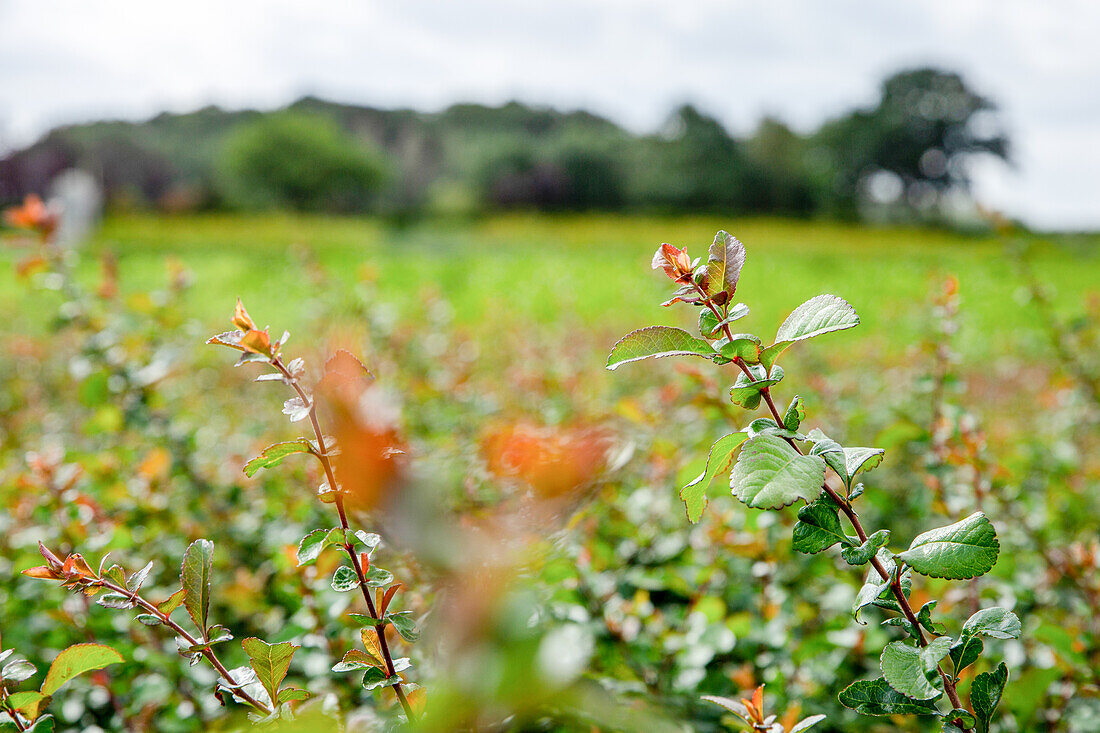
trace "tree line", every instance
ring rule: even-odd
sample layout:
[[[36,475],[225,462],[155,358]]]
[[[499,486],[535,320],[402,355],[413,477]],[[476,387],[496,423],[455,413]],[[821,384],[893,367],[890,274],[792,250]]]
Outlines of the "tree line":
[[[980,153],[1008,160],[1008,139],[1000,130],[993,101],[973,90],[958,73],[923,67],[899,72],[882,81],[875,103],[843,114],[804,134],[773,117],[765,117],[747,137],[732,136],[717,118],[689,104],[680,107],[652,134],[635,135],[610,120],[585,111],[561,111],[514,102],[497,107],[461,103],[436,113],[337,104],[308,96],[276,112],[228,111],[212,107],[185,114],[163,114],[144,122],[99,122],[55,128],[34,144],[0,159],[0,203],[45,190],[58,173],[76,167],[94,175],[111,207],[166,210],[289,210],[406,216],[473,214],[497,210],[686,212],[848,218],[884,215],[902,219],[939,220],[969,192],[968,159]]]

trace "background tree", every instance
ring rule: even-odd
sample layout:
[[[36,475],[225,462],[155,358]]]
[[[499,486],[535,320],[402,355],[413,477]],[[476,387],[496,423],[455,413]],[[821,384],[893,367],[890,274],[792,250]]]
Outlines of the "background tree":
[[[380,190],[386,176],[386,166],[381,154],[345,132],[329,117],[306,113],[290,112],[262,117],[243,125],[232,134],[226,143],[223,176],[227,202],[244,207],[277,207],[305,211],[352,211],[365,209]]]
[[[826,197],[826,208],[843,216],[854,217],[868,185],[876,175],[889,184],[884,192],[900,206],[912,212],[933,211],[949,190],[968,190],[967,157],[984,153],[1008,160],[1008,140],[1003,134],[987,134],[980,129],[980,114],[995,111],[996,106],[990,99],[973,91],[958,74],[929,68],[899,72],[883,82],[879,101],[874,108],[854,111],[824,125],[815,138],[817,150],[826,154],[831,186]]]

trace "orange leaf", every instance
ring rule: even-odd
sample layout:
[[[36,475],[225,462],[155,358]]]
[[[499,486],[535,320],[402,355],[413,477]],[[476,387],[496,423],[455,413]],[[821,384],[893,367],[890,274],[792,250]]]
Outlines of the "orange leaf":
[[[398,583],[386,590],[378,609],[378,614],[380,617],[384,617],[392,598],[402,585]]]
[[[268,356],[272,356],[272,349],[269,335],[267,329],[261,330],[252,329],[245,332],[240,341],[241,346],[248,351]]]
[[[762,720],[764,710],[763,705],[763,693],[764,685],[759,685],[753,693],[753,704],[757,711]]]
[[[37,566],[22,571],[22,574],[26,575],[29,577],[39,579],[57,579],[55,574],[48,566]]]
[[[256,328],[255,324],[244,307],[240,297],[237,300],[234,316],[231,320],[234,325],[239,329],[247,332]]]
[[[414,710],[418,715],[422,713],[426,705],[426,692],[424,688],[418,686],[407,690],[407,699]]]
[[[372,626],[371,628],[365,628],[361,630],[361,638],[366,652],[380,667],[385,668],[385,664],[384,657],[377,639],[377,635]]]

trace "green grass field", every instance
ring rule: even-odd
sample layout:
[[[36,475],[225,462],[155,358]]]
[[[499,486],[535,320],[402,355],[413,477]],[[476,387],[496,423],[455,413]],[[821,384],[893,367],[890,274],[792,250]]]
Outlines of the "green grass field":
[[[277,215],[165,217],[130,215],[109,218],[93,240],[89,254],[111,250],[118,255],[122,290],[144,290],[164,282],[168,257],[178,258],[194,274],[194,286],[188,295],[191,314],[212,328],[222,325],[234,297],[240,294],[260,320],[295,330],[309,318],[300,306],[313,285],[302,272],[303,255],[309,253],[337,280],[350,283],[368,272],[378,279],[379,296],[399,307],[414,307],[420,294],[434,290],[453,304],[458,324],[487,337],[500,329],[584,327],[608,335],[650,322],[683,323],[691,317],[688,309],[660,309],[671,284],[645,266],[656,244],[665,241],[688,246],[692,255],[704,255],[715,230],[725,228],[746,242],[749,256],[738,298],[754,308],[744,327],[768,338],[791,305],[820,292],[834,292],[851,301],[863,318],[862,340],[897,357],[923,333],[925,303],[943,275],[958,276],[965,315],[960,347],[969,360],[990,357],[1035,344],[1037,315],[1020,295],[1021,280],[1003,239],[924,230],[875,228],[831,223],[685,217],[675,218],[515,215],[494,217],[472,223],[424,222],[400,228],[374,220]],[[1096,239],[1035,239],[1031,258],[1039,278],[1053,288],[1058,309],[1075,313],[1087,292],[1100,288],[1100,248]],[[6,267],[1,277],[0,309],[19,330],[33,329],[39,310]],[[93,257],[85,257],[80,276],[93,282],[99,271]]]

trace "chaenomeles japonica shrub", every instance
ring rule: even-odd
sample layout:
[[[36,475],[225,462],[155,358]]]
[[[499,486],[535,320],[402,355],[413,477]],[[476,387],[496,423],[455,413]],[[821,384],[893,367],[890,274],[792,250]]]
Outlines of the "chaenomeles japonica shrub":
[[[366,511],[382,505],[403,474],[403,448],[392,421],[391,411],[372,384],[373,376],[354,354],[342,349],[329,358],[319,379],[312,386],[306,382],[306,364],[301,357],[285,361],[282,352],[290,333],[273,342],[267,328],[259,330],[239,299],[231,322],[237,329],[219,334],[206,342],[240,351],[237,366],[255,363],[271,368],[254,381],[280,383],[292,391],[282,410],[292,422],[309,421],[310,436],[273,444],[245,465],[244,471],[249,478],[261,469],[275,467],[290,455],[303,454],[316,458],[325,477],[317,491],[319,500],[335,507],[339,525],[313,529],[301,539],[295,556],[299,567],[312,563],[330,546],[339,548],[349,563],[338,566],[330,583],[335,592],[360,592],[366,613],[349,613],[349,618],[360,627],[364,649],[351,649],[333,669],[336,673],[363,672],[362,685],[367,690],[392,690],[407,721],[414,721],[423,702],[424,690],[401,676],[412,666],[408,657],[394,658],[386,630],[391,627],[404,642],[416,642],[421,634],[408,611],[390,611],[391,604],[402,585],[391,572],[371,563],[372,554],[381,542],[381,535],[350,527],[349,511]],[[324,434],[318,415],[318,398],[323,398],[334,424],[334,435]]]
[[[750,419],[744,428],[720,437],[711,447],[705,471],[679,491],[691,522],[698,521],[707,503],[706,491],[713,478],[728,475],[732,495],[750,508],[777,511],[802,501],[793,533],[793,549],[813,555],[839,544],[841,559],[850,566],[868,566],[865,582],[857,594],[852,613],[859,624],[867,607],[875,607],[888,615],[882,624],[896,627],[901,638],[886,645],[880,658],[881,678],[855,681],[838,695],[841,703],[861,714],[939,716],[944,731],[988,731],[1009,675],[1005,662],[975,676],[970,684],[969,707],[963,705],[958,688],[964,670],[979,661],[984,651],[983,636],[998,639],[1018,638],[1022,630],[1018,617],[1003,608],[985,608],[973,614],[954,635],[935,616],[935,599],[914,610],[909,602],[914,573],[940,579],[971,580],[992,570],[1000,548],[993,524],[978,511],[960,521],[921,533],[901,553],[890,550],[890,530],[866,530],[855,507],[865,488],[855,478],[881,464],[884,449],[842,446],[818,429],[805,430],[806,406],[797,394],[781,413],[771,390],[785,377],[776,360],[794,343],[860,324],[853,306],[835,295],[819,295],[798,306],[779,327],[773,343],[765,346],[758,336],[733,331],[735,322],[749,314],[747,305],[732,302],[745,260],[745,246],[730,234],[719,230],[704,262],[669,244],[662,244],[653,257],[652,268],[662,270],[679,286],[666,305],[682,302],[699,309],[699,338],[682,329],[655,325],[630,333],[613,346],[607,369],[651,357],[692,356],[732,367],[734,382],[729,394],[734,404],[751,411],[763,405],[769,416]],[[781,725],[753,714],[760,712],[751,700],[721,700],[756,730],[782,731]],[[820,719],[808,719],[794,727],[802,731]],[[842,526],[842,514],[855,536]]]
[[[329,359],[318,382],[308,387],[304,380],[306,369],[303,359],[283,360],[282,349],[289,335],[272,342],[266,329],[258,329],[239,300],[232,321],[238,330],[221,333],[207,342],[241,351],[237,364],[263,363],[274,369],[256,381],[279,381],[294,392],[282,410],[294,422],[308,419],[313,436],[271,445],[243,467],[249,477],[262,468],[272,468],[294,453],[316,457],[326,477],[318,492],[320,500],[335,506],[339,524],[310,531],[301,541],[296,552],[299,567],[313,563],[327,547],[338,546],[347,556],[348,564],[337,568],[330,583],[337,592],[361,591],[366,613],[350,613],[349,618],[361,628],[362,649],[348,650],[333,672],[363,672],[362,686],[368,690],[392,689],[405,721],[414,721],[424,692],[401,677],[410,668],[409,658],[394,658],[386,630],[391,627],[405,642],[415,642],[420,634],[409,612],[389,610],[400,586],[389,571],[371,564],[371,555],[381,542],[380,535],[350,528],[348,509],[363,510],[377,503],[395,483],[403,450],[387,419],[385,405],[371,403],[370,374],[354,355],[342,350]],[[240,643],[251,664],[231,669],[224,661],[223,645],[234,638],[229,628],[211,622],[210,607],[215,591],[212,581],[214,544],[201,538],[188,546],[182,559],[178,589],[159,602],[141,591],[153,568],[152,562],[132,574],[103,557],[96,568],[76,552],[62,558],[38,543],[45,564],[22,572],[35,579],[59,581],[62,586],[107,608],[137,611],[134,621],[149,627],[159,627],[174,634],[178,653],[193,665],[206,660],[219,676],[213,692],[224,705],[232,699],[248,707],[251,721],[259,723],[294,718],[296,704],[310,697],[310,692],[283,684],[298,646],[289,641],[271,644],[251,636]],[[334,436],[322,433],[316,410],[315,391],[327,396],[338,434],[352,447],[339,470],[334,459],[339,453]],[[43,706],[40,698],[10,696],[14,702],[0,704],[18,730],[33,722]],[[5,667],[3,673],[11,682],[17,679]],[[337,470],[349,477],[338,484]]]
[[[309,692],[282,685],[297,647],[289,641],[271,645],[253,636],[242,640],[241,645],[251,665],[229,669],[214,646],[233,640],[233,635],[226,626],[210,623],[214,544],[201,538],[188,546],[181,564],[179,589],[163,600],[154,602],[141,592],[155,564],[150,562],[138,571],[129,574],[117,564],[107,565],[108,555],[104,555],[95,570],[80,553],[70,553],[63,560],[39,542],[39,547],[46,564],[22,571],[24,575],[40,580],[55,580],[74,593],[96,598],[96,603],[106,608],[138,611],[133,620],[145,626],[165,628],[175,634],[177,653],[194,665],[205,659],[220,676],[213,692],[223,704],[231,697],[251,708],[252,721],[266,721],[289,715],[291,703],[309,698]],[[181,606],[194,624],[190,631],[172,616]],[[122,661],[117,652],[98,645],[85,645],[105,649]]]

